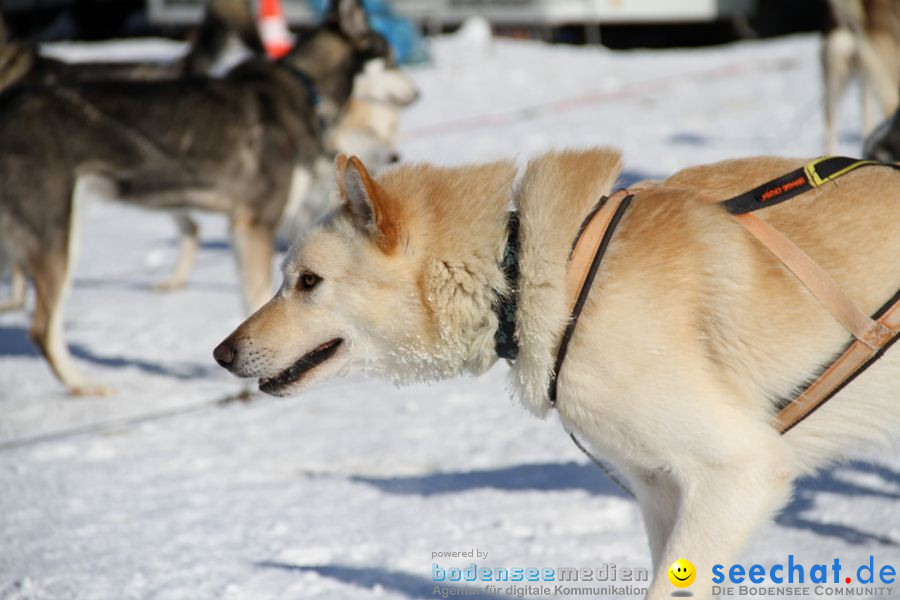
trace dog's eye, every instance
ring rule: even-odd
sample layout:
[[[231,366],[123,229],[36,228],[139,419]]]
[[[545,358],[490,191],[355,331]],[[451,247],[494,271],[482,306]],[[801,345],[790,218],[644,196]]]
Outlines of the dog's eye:
[[[302,274],[299,279],[298,284],[299,289],[303,291],[308,291],[312,289],[323,279],[316,274],[308,271]]]

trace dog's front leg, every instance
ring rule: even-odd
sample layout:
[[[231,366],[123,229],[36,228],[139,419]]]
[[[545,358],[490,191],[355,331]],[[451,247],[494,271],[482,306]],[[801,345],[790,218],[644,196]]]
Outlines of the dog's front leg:
[[[661,469],[652,471],[641,471],[630,473],[629,481],[640,506],[651,552],[652,562],[655,569],[659,567],[666,544],[675,525],[680,498],[680,489],[670,473]]]
[[[769,443],[774,432],[759,431],[754,436],[749,425],[740,434],[746,438],[745,451],[735,455],[724,455],[712,463],[709,456],[698,457],[682,456],[671,466],[679,501],[674,526],[656,567],[655,576],[647,597],[654,600],[669,598],[674,588],[668,577],[668,570],[672,563],[683,558],[694,564],[697,578],[689,589],[697,600],[712,597],[712,567],[716,564],[729,565],[751,534],[767,521],[788,495],[791,478],[778,444]]]
[[[275,232],[273,227],[255,222],[248,214],[238,213],[232,217],[232,234],[238,260],[238,264],[243,284],[245,303],[248,314],[253,313],[270,299],[272,292],[272,261],[274,253]]]

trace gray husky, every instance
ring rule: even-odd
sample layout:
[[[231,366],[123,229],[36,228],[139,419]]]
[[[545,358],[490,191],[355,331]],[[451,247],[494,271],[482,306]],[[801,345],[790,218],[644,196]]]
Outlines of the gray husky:
[[[206,6],[204,18],[183,57],[169,62],[69,62],[40,55],[19,40],[8,39],[0,19],[0,40],[6,40],[0,48],[0,91],[13,85],[42,83],[47,85],[121,79],[144,81],[208,75],[220,71],[230,42],[235,40],[254,56],[261,57],[266,55],[256,27],[251,0],[210,0]],[[365,158],[370,167],[384,166],[395,160],[394,139],[400,110],[416,99],[418,93],[409,77],[390,61],[390,51],[379,37],[371,37],[373,59],[355,76],[351,101],[339,108],[325,101],[318,108],[326,113],[321,120],[327,125],[323,140],[329,160],[320,163],[320,169],[330,169],[330,160],[336,152],[353,153]],[[311,188],[310,177],[301,169],[294,180],[289,207],[284,211],[279,234],[279,240],[290,240],[301,225],[320,212],[329,203],[330,177],[313,177],[319,184]],[[179,231],[179,256],[173,273],[154,287],[159,290],[177,289],[186,285],[199,243],[197,226],[187,210],[173,211]],[[0,311],[23,308],[25,303],[25,284],[21,272],[13,269],[10,300],[0,303]],[[341,115],[336,123],[331,117],[338,109]],[[330,19],[339,20],[340,15],[333,10]]]
[[[321,25],[298,43],[291,53],[277,63],[250,58],[220,79],[193,77],[147,81],[111,80],[65,82],[57,84],[23,81],[0,94],[0,260],[24,273],[34,284],[36,299],[30,334],[63,384],[74,394],[104,393],[104,388],[87,384],[73,363],[63,338],[62,309],[69,278],[78,192],[88,177],[109,187],[109,196],[144,207],[183,210],[197,209],[228,213],[243,278],[247,305],[252,309],[262,304],[269,294],[274,240],[297,168],[310,174],[323,156],[322,129],[337,119],[352,90],[353,80],[367,62],[388,53],[386,40],[371,30],[359,0],[335,0]]]

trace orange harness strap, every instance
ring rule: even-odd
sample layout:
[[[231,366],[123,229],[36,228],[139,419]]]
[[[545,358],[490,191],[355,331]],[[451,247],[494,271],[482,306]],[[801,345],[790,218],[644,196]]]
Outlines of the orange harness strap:
[[[800,248],[766,221],[752,213],[735,215],[740,223],[790,269],[799,280],[832,315],[841,324],[861,343],[873,350],[879,349],[891,336],[890,330],[864,313],[832,278]]]
[[[572,250],[566,272],[565,285],[566,297],[570,299],[572,311],[580,291],[585,287],[593,259],[617,211],[622,203],[629,194],[626,190],[618,190],[610,196],[585,225],[580,236]]]
[[[570,301],[570,317],[557,349],[555,363],[548,387],[548,395],[551,406],[556,406],[557,396],[558,378],[573,334],[604,255],[610,243],[617,226],[631,202],[633,196],[629,190],[621,189],[606,197],[602,197],[585,218],[571,248],[565,276],[565,292]],[[620,488],[630,497],[636,498],[631,489],[602,462],[594,456],[576,436],[574,432],[567,431],[576,446]],[[641,190],[640,184],[631,189],[635,191]]]
[[[549,384],[548,395],[551,406],[555,406],[557,398],[558,377],[567,353],[569,343],[603,257],[618,223],[630,203],[632,195],[628,190],[620,189],[608,197],[602,197],[585,219],[571,249],[565,277],[565,291],[571,305],[569,321],[558,346],[554,368]]]
[[[781,433],[785,433],[795,426],[830,399],[885,353],[890,346],[900,338],[900,291],[884,308],[877,322],[892,333],[880,347],[873,348],[857,339],[813,382],[803,390],[775,416],[775,426]]]
[[[784,263],[832,316],[856,338],[841,355],[819,376],[781,409],[776,416],[774,424],[781,434],[790,430],[826,402],[885,353],[888,347],[896,341],[900,332],[900,292],[872,318],[865,314],[827,273],[793,242],[752,211],[772,205],[819,186],[855,169],[866,166],[898,166],[838,157],[817,159],[804,167],[722,203],[752,235]]]
[[[900,291],[883,307],[871,317],[865,314],[827,273],[793,242],[764,220],[751,212],[788,200],[804,192],[820,186],[858,168],[868,166],[885,166],[900,170],[900,166],[840,157],[826,157],[721,203],[748,231],[785,264],[822,305],[853,335],[854,340],[840,356],[778,412],[773,423],[780,433],[786,433],[826,402],[883,355],[893,343],[900,339]],[[607,198],[603,198],[585,220],[573,245],[566,273],[565,286],[566,294],[572,303],[570,319],[557,350],[556,361],[549,388],[550,405],[556,404],[558,376],[567,352],[568,345],[603,256],[618,223],[631,200],[631,192],[638,192],[640,187],[632,190],[619,190]]]

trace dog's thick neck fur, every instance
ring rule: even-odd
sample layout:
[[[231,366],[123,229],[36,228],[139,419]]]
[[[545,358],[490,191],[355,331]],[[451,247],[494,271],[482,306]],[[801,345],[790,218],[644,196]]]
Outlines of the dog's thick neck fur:
[[[569,250],[584,217],[601,196],[608,194],[622,166],[619,153],[610,149],[547,153],[530,162],[518,187],[514,189],[515,167],[509,162],[445,169],[422,165],[395,168],[379,178],[379,183],[392,198],[402,198],[403,248],[421,254],[418,285],[430,332],[428,339],[410,341],[402,361],[414,364],[419,377],[438,378],[465,373],[484,373],[497,359],[493,337],[498,323],[493,308],[498,296],[507,293],[507,283],[500,265],[505,247],[510,197],[520,216],[518,309],[516,331],[520,352],[510,376],[524,406],[541,417],[551,408],[546,394],[558,342],[570,312],[563,284]]]
[[[379,178],[379,183],[390,198],[397,199],[401,226],[396,252],[412,255],[418,271],[415,275],[418,301],[422,307],[427,335],[420,339],[409,340],[398,350],[400,361],[415,368],[417,378],[438,379],[465,373],[482,373],[495,362],[494,337],[497,321],[492,309],[497,295],[506,293],[506,280],[499,266],[505,244],[507,213],[516,172],[514,164],[506,161],[483,165],[454,168],[441,168],[428,165],[408,165],[389,170]]]
[[[558,345],[570,315],[570,300],[565,295],[564,280],[571,246],[585,217],[598,200],[609,193],[621,169],[621,155],[610,148],[593,150],[552,152],[537,157],[530,162],[515,195],[515,202],[520,214],[519,281],[516,332],[520,350],[511,372],[513,385],[522,404],[535,415],[544,416],[551,408],[548,391]]]

